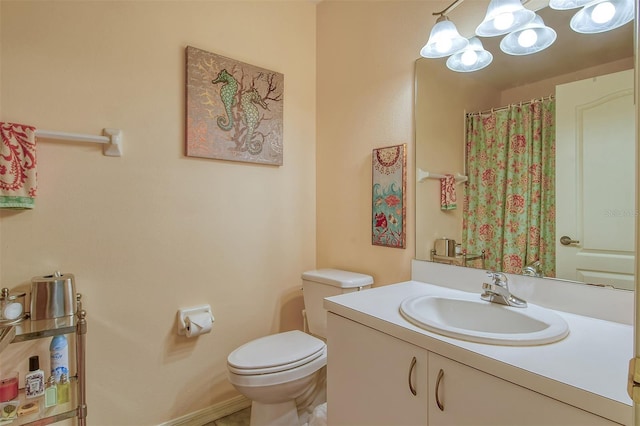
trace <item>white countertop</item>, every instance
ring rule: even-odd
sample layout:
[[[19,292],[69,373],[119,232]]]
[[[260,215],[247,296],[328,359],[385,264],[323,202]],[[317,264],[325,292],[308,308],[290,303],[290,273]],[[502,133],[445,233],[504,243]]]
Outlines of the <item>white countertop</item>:
[[[323,304],[327,310],[446,357],[593,413],[623,424],[632,424],[632,402],[627,393],[628,362],[633,356],[633,327],[629,325],[555,310],[569,324],[570,334],[564,339],[555,343],[537,346],[503,346],[477,343],[451,338],[419,328],[403,318],[399,310],[400,303],[406,298],[422,295],[457,296],[463,291],[417,281],[405,282],[327,298]]]

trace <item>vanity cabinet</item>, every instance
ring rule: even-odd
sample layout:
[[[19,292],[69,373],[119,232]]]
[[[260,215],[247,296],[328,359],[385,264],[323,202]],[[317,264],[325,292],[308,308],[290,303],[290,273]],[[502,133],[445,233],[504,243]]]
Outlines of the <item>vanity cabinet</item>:
[[[44,397],[38,398],[40,406],[40,412],[19,417],[7,424],[12,426],[27,425],[38,426],[47,425],[64,420],[76,418],[78,426],[86,426],[87,407],[86,403],[85,362],[85,337],[87,329],[86,312],[81,308],[80,295],[77,295],[77,315],[34,321],[27,319],[6,329],[11,331],[12,339],[10,343],[17,343],[52,337],[59,335],[67,335],[69,340],[69,360],[75,362],[76,374],[70,377],[70,401],[46,408],[44,406]],[[29,402],[24,395],[24,389],[21,389],[18,397],[21,403]],[[75,353],[71,350],[75,345]],[[70,361],[70,368],[74,365]]]
[[[442,356],[351,320],[329,312],[327,338],[328,351],[327,380],[328,424],[333,426],[346,425],[509,425],[613,425],[618,424]]]
[[[383,426],[396,425],[427,425],[427,364],[428,352],[421,348],[333,314],[328,313],[327,345],[328,349],[327,372],[327,419],[329,425],[379,425]]]

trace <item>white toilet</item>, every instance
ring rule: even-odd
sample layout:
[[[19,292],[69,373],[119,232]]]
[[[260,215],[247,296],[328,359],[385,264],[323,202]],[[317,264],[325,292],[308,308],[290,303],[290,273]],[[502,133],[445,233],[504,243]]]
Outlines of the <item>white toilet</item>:
[[[302,274],[305,320],[310,333],[318,337],[297,330],[285,332],[256,339],[241,346],[229,354],[227,361],[229,380],[239,392],[252,400],[251,419],[251,426],[282,425],[290,426],[305,423],[299,414],[307,414],[317,405],[326,401],[325,381],[326,345],[322,339],[326,338],[326,311],[323,307],[323,299],[330,296],[357,291],[371,287],[373,280],[371,276],[357,273],[333,269],[320,269],[306,272]]]

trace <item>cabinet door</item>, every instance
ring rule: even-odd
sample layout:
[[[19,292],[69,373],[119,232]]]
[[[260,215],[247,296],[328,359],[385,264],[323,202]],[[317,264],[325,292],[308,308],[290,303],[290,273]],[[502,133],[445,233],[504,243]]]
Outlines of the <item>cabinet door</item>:
[[[389,426],[410,425],[414,426],[427,424],[427,386],[426,373],[427,351],[413,345],[334,314],[328,313],[328,321],[327,404],[328,424],[333,426],[344,425],[382,425]]]
[[[430,352],[428,357],[429,395],[429,426],[446,425],[489,425],[493,426],[502,425],[508,426],[523,425],[574,425],[578,426],[597,425],[615,425],[615,423],[577,408],[451,360]]]

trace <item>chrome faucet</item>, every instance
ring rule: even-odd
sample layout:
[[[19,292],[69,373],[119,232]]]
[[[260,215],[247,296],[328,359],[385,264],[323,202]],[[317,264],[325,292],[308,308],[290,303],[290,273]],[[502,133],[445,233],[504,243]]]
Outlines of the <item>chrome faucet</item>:
[[[537,260],[527,265],[523,268],[523,270],[522,274],[526,276],[541,277],[543,277],[543,273],[542,266],[539,260]]]
[[[491,278],[492,283],[483,283],[482,287],[484,291],[481,295],[482,300],[514,307],[521,307],[523,308],[527,306],[527,302],[517,297],[510,293],[508,285],[508,279],[504,273],[487,271],[487,275]]]

